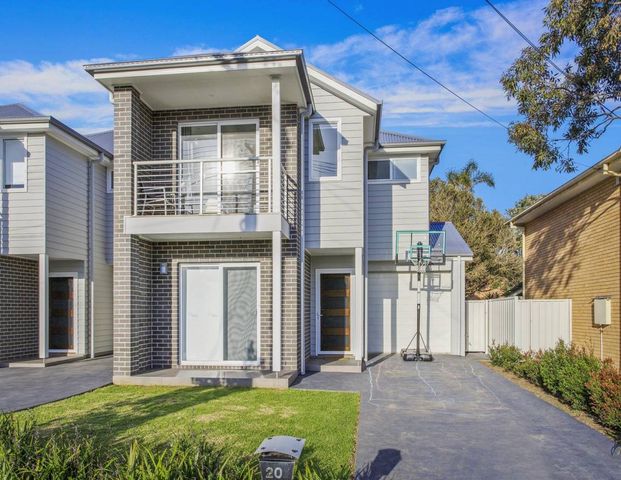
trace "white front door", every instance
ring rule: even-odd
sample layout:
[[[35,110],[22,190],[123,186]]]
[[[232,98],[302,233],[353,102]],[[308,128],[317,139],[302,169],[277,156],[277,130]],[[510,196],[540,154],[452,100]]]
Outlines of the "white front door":
[[[235,264],[213,265],[182,265],[180,269],[180,356],[181,364],[212,365],[259,365],[259,283],[258,266],[253,264]]]

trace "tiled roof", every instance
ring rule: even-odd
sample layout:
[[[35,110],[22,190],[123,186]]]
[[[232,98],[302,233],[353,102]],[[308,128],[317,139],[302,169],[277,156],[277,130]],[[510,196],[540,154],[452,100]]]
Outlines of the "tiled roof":
[[[394,144],[408,144],[413,143],[434,142],[438,141],[409,134],[405,134],[396,132],[386,131],[380,131],[379,136],[379,142],[381,145]]]
[[[90,134],[83,135],[88,139],[102,148],[112,153],[114,149],[114,139],[113,130],[104,131]]]
[[[41,114],[19,103],[14,104],[0,105],[0,118],[31,118],[44,116]]]

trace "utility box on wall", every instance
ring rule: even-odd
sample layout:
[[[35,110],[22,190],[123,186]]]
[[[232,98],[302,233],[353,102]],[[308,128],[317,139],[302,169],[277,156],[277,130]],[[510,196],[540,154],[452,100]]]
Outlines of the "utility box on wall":
[[[593,302],[594,324],[598,326],[605,326],[611,324],[611,299],[607,297],[594,298]]]

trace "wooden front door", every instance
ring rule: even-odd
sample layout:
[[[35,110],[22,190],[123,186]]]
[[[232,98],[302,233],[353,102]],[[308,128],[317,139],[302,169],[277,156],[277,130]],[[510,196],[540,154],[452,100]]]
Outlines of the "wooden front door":
[[[320,327],[320,353],[345,353],[351,351],[351,273],[320,273],[319,284],[320,306],[320,315],[319,319]]]
[[[49,349],[53,351],[70,351],[75,350],[74,340],[75,326],[74,295],[74,279],[71,277],[51,277],[49,280]]]

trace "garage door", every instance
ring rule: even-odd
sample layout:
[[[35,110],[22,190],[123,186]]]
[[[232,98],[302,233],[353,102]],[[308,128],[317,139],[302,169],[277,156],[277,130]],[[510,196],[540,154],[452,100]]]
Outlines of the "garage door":
[[[416,330],[416,275],[407,273],[369,273],[368,298],[369,352],[398,352],[408,344]],[[433,353],[450,353],[451,345],[451,306],[450,273],[426,275],[425,286],[427,290],[422,292],[421,299],[421,330]]]

